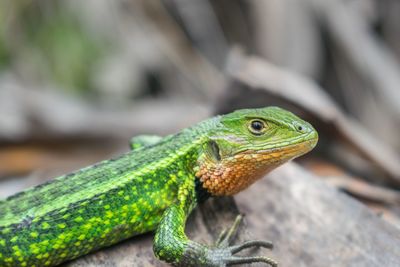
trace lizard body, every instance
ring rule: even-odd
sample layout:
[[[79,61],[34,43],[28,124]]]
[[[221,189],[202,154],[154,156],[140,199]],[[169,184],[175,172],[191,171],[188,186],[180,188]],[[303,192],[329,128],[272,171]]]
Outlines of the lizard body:
[[[199,123],[176,134],[162,138],[158,137],[133,139],[132,151],[117,158],[107,160],[18,193],[0,202],[0,266],[53,266],[145,232],[156,231],[154,242],[154,251],[157,257],[172,264],[187,266],[223,266],[244,262],[254,262],[259,261],[274,264],[271,259],[258,257],[244,259],[233,255],[233,249],[226,244],[212,248],[189,240],[184,233],[185,223],[188,216],[200,200],[208,196],[232,195],[242,190],[274,168],[289,160],[306,153],[314,147],[317,141],[317,133],[310,125],[289,112],[275,107],[241,110],[225,115],[215,117]],[[252,245],[266,246],[264,242]]]

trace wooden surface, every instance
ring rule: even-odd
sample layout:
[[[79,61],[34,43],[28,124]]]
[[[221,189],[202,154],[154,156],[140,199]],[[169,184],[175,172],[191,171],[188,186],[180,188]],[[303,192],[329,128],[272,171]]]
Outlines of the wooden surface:
[[[281,266],[311,267],[324,266],[348,266],[367,267],[386,266],[390,267],[400,266],[400,230],[384,221],[362,204],[341,192],[329,186],[295,164],[288,164],[269,175],[269,179],[265,179],[241,194],[236,198],[240,211],[246,213],[250,232],[258,237],[273,240],[275,246],[273,257],[280,262]]]
[[[211,199],[195,211],[188,222],[187,229],[188,235],[198,241],[211,244],[213,240],[212,236],[217,236],[220,231],[231,224],[239,210],[246,215],[246,229],[241,231],[239,239],[243,240],[254,237],[273,241],[275,247],[273,251],[261,250],[256,253],[263,253],[274,258],[283,266],[309,267],[334,266],[367,266],[380,266],[391,267],[400,266],[400,232],[398,228],[384,221],[362,204],[350,197],[328,185],[294,163],[290,163],[280,168],[235,197],[237,204],[230,198]],[[168,266],[157,261],[152,254],[152,234],[147,234],[127,241],[115,246],[81,258],[71,263],[64,265],[69,267],[88,266]],[[262,266],[255,264],[251,266]]]

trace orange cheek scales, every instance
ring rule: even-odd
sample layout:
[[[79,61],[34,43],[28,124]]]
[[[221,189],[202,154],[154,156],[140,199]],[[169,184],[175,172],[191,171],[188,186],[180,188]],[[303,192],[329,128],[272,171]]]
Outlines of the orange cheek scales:
[[[235,156],[216,163],[212,161],[205,160],[200,164],[199,169],[196,174],[203,184],[203,187],[210,193],[215,196],[232,195],[237,193],[243,190],[270,171],[298,154],[298,148],[289,147],[289,148],[278,150],[273,152],[265,153],[249,152],[235,155]]]

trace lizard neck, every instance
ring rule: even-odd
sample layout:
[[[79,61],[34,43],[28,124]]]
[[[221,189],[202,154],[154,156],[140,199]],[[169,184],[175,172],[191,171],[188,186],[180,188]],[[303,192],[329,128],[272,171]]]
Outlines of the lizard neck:
[[[305,151],[309,150],[309,141],[291,145],[285,146],[266,151],[248,151],[231,156],[217,161],[214,157],[209,157],[207,153],[201,158],[196,174],[205,190],[212,195],[217,196],[224,196],[233,195],[243,190],[268,173],[277,167],[290,160],[300,155]]]

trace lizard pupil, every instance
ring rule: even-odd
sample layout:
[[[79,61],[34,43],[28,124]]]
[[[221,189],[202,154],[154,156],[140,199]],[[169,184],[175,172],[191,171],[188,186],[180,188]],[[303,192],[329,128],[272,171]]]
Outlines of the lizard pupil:
[[[258,120],[254,120],[253,122],[252,120],[250,127],[251,125],[251,128],[252,132],[258,134],[262,132],[262,131],[265,127],[264,123],[263,122]]]
[[[298,130],[301,131],[303,130],[303,127],[302,126],[298,126]]]

